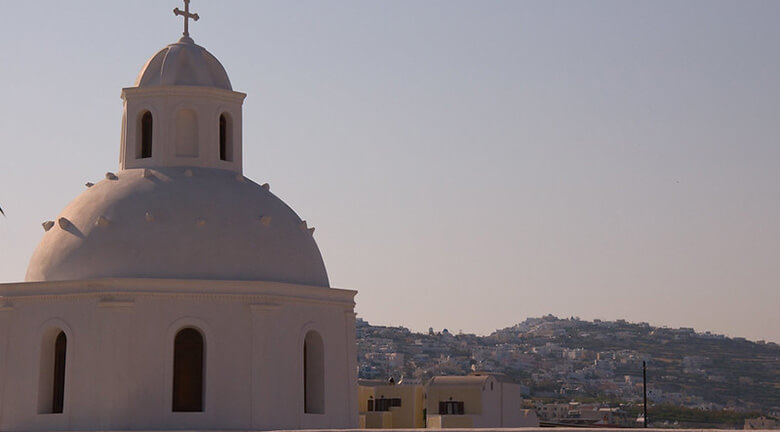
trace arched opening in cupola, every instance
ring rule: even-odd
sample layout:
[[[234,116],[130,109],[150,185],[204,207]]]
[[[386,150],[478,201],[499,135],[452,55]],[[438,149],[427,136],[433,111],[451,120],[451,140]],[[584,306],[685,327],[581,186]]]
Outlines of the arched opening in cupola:
[[[304,340],[303,353],[303,368],[304,412],[309,413],[322,414],[325,412],[324,355],[324,346],[322,338],[318,332],[312,330],[307,333]]]
[[[219,120],[219,146],[220,160],[225,161],[233,161],[233,124],[232,119],[228,113],[221,113]]]
[[[174,347],[172,411],[177,412],[202,412],[204,403],[204,340],[202,334],[195,328],[184,328],[177,333],[174,340]]]
[[[63,331],[59,329],[52,329],[44,335],[41,346],[41,351],[39,381],[39,391],[38,412],[42,414],[49,414],[62,413],[64,408],[65,392],[65,380],[67,345],[67,337]]]
[[[152,155],[153,127],[153,117],[150,111],[145,111],[139,116],[138,123],[138,128],[137,132],[138,138],[138,142],[136,152],[136,158],[150,158]]]

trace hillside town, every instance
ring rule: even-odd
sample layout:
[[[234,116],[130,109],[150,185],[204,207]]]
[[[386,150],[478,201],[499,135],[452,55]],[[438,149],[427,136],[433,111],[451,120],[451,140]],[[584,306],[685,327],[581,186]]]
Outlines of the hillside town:
[[[684,328],[674,329],[624,321],[585,321],[575,317],[563,319],[548,315],[540,318],[530,318],[514,326],[498,330],[487,336],[431,329],[426,333],[415,333],[403,327],[374,326],[359,318],[357,324],[359,377],[363,380],[388,380],[423,385],[434,377],[497,374],[517,384],[525,408],[533,409],[541,422],[553,424],[607,424],[633,426],[642,421],[640,405],[643,397],[643,361],[647,364],[647,397],[657,415],[647,414],[653,426],[674,425],[680,427],[681,419],[689,426],[707,426],[717,422],[729,427],[746,424],[746,420],[765,418],[769,423],[780,416],[780,346],[774,342],[752,341]]]

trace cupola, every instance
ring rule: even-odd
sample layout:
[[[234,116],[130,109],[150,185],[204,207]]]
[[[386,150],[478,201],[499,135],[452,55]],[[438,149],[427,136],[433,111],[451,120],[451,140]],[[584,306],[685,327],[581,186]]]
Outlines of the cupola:
[[[216,168],[242,173],[242,105],[246,94],[233,91],[229,78],[222,64],[208,51],[194,42],[188,31],[188,19],[198,19],[197,14],[177,10],[177,15],[183,15],[185,22],[185,28],[182,38],[159,51],[148,60],[138,75],[134,87],[124,88],[121,94],[124,104],[120,158],[120,169],[184,166]]]

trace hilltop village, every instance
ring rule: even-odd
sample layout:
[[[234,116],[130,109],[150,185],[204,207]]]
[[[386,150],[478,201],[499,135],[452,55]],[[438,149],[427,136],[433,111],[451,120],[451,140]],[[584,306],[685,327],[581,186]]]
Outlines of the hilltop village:
[[[364,383],[392,378],[394,382],[423,385],[436,376],[463,376],[476,373],[497,374],[516,384],[524,399],[524,407],[534,409],[542,422],[577,423],[571,416],[581,416],[581,408],[609,411],[610,423],[636,424],[637,403],[642,401],[642,361],[647,362],[648,401],[670,418],[675,418],[675,413],[721,412],[741,413],[724,420],[724,424],[741,425],[745,418],[762,415],[777,416],[780,410],[780,347],[776,343],[733,338],[708,332],[699,333],[690,328],[674,329],[624,321],[585,321],[575,317],[562,319],[550,315],[531,319],[485,336],[443,330],[415,333],[403,327],[373,326],[361,319],[357,319],[357,332],[359,377]],[[654,418],[659,423],[663,416]]]

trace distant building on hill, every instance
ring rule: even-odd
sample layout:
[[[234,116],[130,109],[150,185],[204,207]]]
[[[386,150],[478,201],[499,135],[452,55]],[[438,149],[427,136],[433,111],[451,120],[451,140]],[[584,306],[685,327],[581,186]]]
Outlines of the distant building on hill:
[[[552,425],[583,426],[605,427],[606,426],[617,426],[618,420],[615,415],[618,409],[605,407],[600,404],[582,404],[578,402],[569,402],[567,403],[549,403],[545,404],[539,403],[536,406],[536,410],[539,415],[541,422],[548,426]]]
[[[771,430],[780,429],[780,423],[776,420],[761,416],[761,417],[749,419],[745,419],[744,429],[749,430]]]

